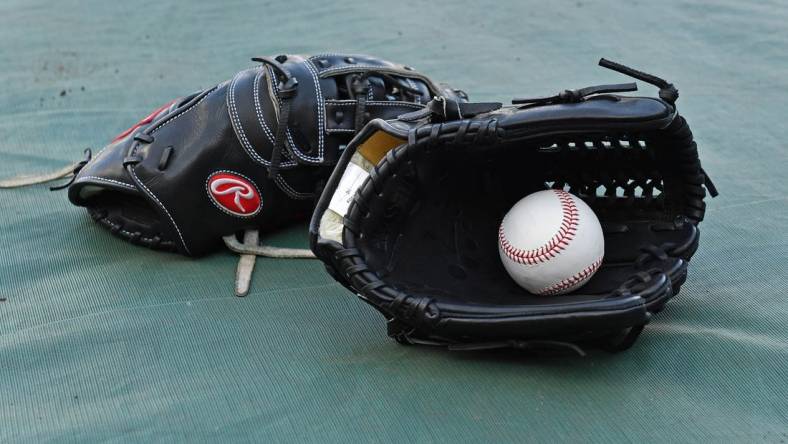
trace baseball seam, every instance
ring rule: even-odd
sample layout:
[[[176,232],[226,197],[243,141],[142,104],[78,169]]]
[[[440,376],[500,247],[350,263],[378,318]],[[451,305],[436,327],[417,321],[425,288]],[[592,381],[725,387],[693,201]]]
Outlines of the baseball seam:
[[[570,193],[563,190],[553,190],[556,194],[561,204],[562,216],[562,220],[559,228],[556,234],[545,244],[535,249],[529,250],[525,250],[519,249],[513,246],[506,237],[502,223],[499,229],[499,243],[503,251],[509,259],[520,264],[534,265],[548,261],[554,257],[566,248],[575,236],[579,222],[579,212]]]
[[[555,295],[573,287],[582,282],[594,273],[601,265],[603,258],[601,257],[576,274],[559,282],[545,288],[537,292],[538,295]]]

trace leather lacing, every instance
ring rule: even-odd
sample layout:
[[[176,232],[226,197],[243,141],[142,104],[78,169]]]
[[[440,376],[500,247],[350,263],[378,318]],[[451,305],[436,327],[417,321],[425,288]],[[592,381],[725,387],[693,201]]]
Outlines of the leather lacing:
[[[164,240],[162,236],[158,234],[153,235],[131,230],[124,226],[123,222],[118,220],[114,220],[105,209],[88,207],[89,214],[93,220],[108,229],[114,235],[122,238],[131,243],[158,250],[167,251],[177,251],[176,245],[171,241]]]
[[[75,181],[77,175],[92,158],[92,151],[90,148],[86,148],[83,152],[85,157],[75,165],[71,173],[71,176],[67,182],[61,185],[53,186],[48,189],[51,191],[55,191],[67,188]]]
[[[274,144],[269,168],[268,169],[268,178],[274,179],[278,174],[283,153],[286,149],[285,144],[285,134],[288,127],[290,110],[290,100],[295,96],[298,84],[297,80],[283,64],[288,57],[281,55],[275,58],[267,57],[259,57],[251,59],[273,68],[280,77],[280,82],[278,86],[278,92],[280,100],[277,126],[275,131]]]

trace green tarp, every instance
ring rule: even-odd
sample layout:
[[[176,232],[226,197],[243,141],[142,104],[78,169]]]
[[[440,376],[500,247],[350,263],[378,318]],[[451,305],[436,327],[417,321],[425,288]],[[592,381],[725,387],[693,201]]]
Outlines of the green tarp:
[[[788,5],[783,1],[641,1],[475,2],[245,1],[142,2],[3,0],[0,8],[0,177],[54,170],[80,157],[84,147],[96,148],[165,101],[223,80],[251,65],[250,56],[337,50],[368,53],[405,63],[468,91],[475,100],[503,100],[628,79],[594,65],[601,55],[662,76],[680,88],[679,108],[691,123],[706,168],[723,195],[709,203],[700,246],[681,294],[655,318],[633,350],[618,354],[533,358],[514,353],[462,354],[426,347],[404,347],[388,339],[380,316],[333,281],[316,261],[259,259],[251,294],[243,300],[232,296],[235,257],[226,251],[197,260],[149,251],[121,242],[93,223],[83,209],[70,206],[64,192],[50,192],[43,185],[0,192],[0,442],[186,441],[331,442],[788,442],[788,330],[787,326],[788,196]],[[274,235],[272,244],[306,247],[305,226]]]

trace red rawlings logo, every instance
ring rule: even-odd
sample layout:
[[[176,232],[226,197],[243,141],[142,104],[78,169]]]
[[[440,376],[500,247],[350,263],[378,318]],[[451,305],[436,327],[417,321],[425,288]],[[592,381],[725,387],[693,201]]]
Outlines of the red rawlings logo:
[[[239,175],[228,172],[219,172],[211,175],[207,181],[207,191],[212,200],[216,204],[224,211],[236,216],[247,217],[256,214],[260,209],[262,205],[262,200],[260,194],[255,186],[247,179]]]

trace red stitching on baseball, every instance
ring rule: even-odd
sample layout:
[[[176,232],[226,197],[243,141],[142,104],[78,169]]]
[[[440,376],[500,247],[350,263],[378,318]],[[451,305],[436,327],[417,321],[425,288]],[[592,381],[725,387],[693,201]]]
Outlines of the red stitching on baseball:
[[[571,194],[563,190],[553,190],[556,194],[561,204],[562,214],[562,220],[557,233],[544,245],[532,250],[525,250],[519,249],[511,245],[504,233],[503,224],[499,227],[499,243],[507,257],[516,262],[522,264],[535,265],[546,261],[554,257],[566,248],[575,235],[579,221],[579,213],[573,199]]]
[[[572,287],[592,275],[600,266],[603,260],[602,256],[594,262],[576,274],[544,289],[537,292],[538,295],[554,295]]]

